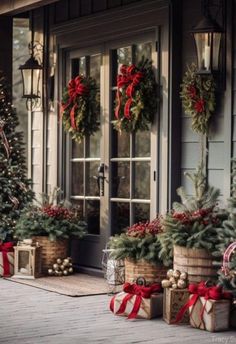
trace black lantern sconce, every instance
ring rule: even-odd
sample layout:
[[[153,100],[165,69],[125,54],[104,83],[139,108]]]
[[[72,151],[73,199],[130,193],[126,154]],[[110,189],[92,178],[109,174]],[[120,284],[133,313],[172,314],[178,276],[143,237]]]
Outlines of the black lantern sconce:
[[[210,1],[204,0],[202,3],[202,10],[204,17],[191,31],[194,38],[197,56],[197,68],[199,74],[211,74],[216,75],[222,68],[221,64],[222,46],[222,38],[224,31],[221,27],[216,21],[210,14]],[[223,2],[219,3],[219,7],[223,7]]]
[[[26,104],[27,110],[31,111],[40,105],[40,81],[42,77],[43,66],[41,62],[40,56],[42,56],[43,48],[42,44],[38,42],[34,41],[34,33],[33,16],[31,15],[32,42],[29,44],[30,58],[22,65],[18,68],[21,70],[23,86],[23,94],[22,98],[26,98]]]

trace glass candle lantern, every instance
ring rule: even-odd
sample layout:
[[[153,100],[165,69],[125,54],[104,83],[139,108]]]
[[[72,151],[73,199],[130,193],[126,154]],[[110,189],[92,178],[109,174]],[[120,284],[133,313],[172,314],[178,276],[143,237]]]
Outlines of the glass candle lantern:
[[[116,293],[120,289],[116,287],[118,287],[124,284],[125,280],[125,271],[124,260],[122,259],[117,260],[112,257],[112,252],[115,250],[111,249],[107,249],[107,248],[103,250],[103,252],[102,265],[107,282],[109,287],[109,291],[112,293]]]
[[[41,247],[39,246],[34,246],[28,245],[20,244],[14,247],[14,262],[15,260],[14,269],[14,278],[34,279],[41,276]]]

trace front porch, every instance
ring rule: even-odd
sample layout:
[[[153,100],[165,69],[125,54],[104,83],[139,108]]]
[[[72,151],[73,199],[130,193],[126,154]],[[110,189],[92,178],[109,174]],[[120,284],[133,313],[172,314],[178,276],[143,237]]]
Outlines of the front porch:
[[[109,304],[110,296],[104,295],[73,298],[61,295],[0,279],[1,300],[0,315],[1,320],[0,325],[0,343],[9,344],[36,344],[40,343],[55,344],[82,344],[91,343],[114,344],[119,343],[126,344],[136,343],[181,344],[217,343],[232,344],[236,343],[236,338],[235,331],[230,331],[219,333],[211,333],[194,329],[189,326],[178,326],[168,325],[160,318],[149,321],[143,320],[129,321],[122,317],[114,316],[109,310]]]

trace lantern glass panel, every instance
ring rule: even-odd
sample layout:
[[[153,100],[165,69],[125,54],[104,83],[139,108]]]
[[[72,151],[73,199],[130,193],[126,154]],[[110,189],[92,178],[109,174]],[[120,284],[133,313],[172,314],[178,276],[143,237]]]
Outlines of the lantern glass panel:
[[[199,71],[210,71],[211,67],[211,50],[212,34],[210,33],[195,33],[194,36],[195,41],[196,45],[197,53],[198,67]]]
[[[19,251],[18,254],[18,272],[21,272],[19,273],[29,275],[31,274],[30,267],[30,252],[28,251]]]
[[[24,85],[24,96],[30,96],[31,94],[31,85],[32,75],[31,77],[32,70],[30,69],[22,69],[22,73]]]
[[[220,47],[221,37],[221,33],[217,32],[219,33],[213,33],[213,63],[212,61],[213,70],[217,71],[218,69],[219,71],[219,57]]]
[[[39,69],[35,69],[33,70],[32,71],[32,84],[33,82],[32,93],[33,95],[38,96],[38,90],[40,75],[40,71]]]

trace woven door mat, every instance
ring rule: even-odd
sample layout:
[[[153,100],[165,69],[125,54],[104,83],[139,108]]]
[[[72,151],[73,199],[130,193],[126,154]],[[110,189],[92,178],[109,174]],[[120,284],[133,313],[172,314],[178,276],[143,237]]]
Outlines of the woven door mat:
[[[4,278],[13,282],[22,284],[60,294],[73,297],[79,297],[93,295],[100,295],[108,293],[108,288],[107,283],[104,278],[96,277],[80,273],[69,276],[59,277],[52,276],[48,277],[43,277],[32,280],[12,278]]]

